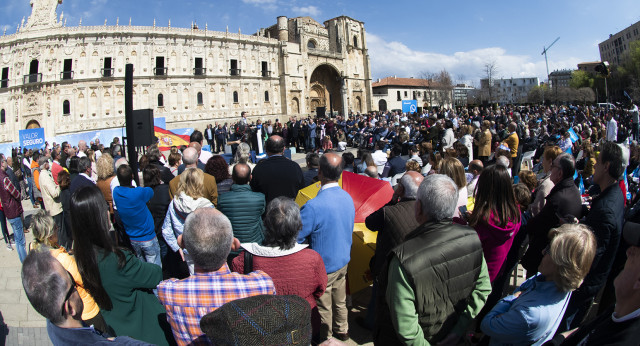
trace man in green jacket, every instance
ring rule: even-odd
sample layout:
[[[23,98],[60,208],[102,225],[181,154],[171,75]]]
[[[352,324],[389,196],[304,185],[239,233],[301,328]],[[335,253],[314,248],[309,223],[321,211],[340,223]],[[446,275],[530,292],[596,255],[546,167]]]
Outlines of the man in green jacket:
[[[448,176],[436,174],[425,177],[418,190],[414,215],[420,226],[406,236],[404,242],[392,250],[388,257],[388,275],[381,274],[378,304],[379,312],[373,339],[377,344],[393,344],[428,345],[432,343],[456,344],[484,305],[492,289],[480,241],[475,231],[470,227],[453,224],[451,219],[457,204],[457,186]]]
[[[242,243],[256,243],[261,245],[264,238],[263,231],[263,226],[261,216],[264,213],[266,205],[264,194],[259,192],[253,192],[249,184],[251,177],[251,169],[246,163],[238,163],[233,167],[232,176],[233,184],[230,191],[224,194],[218,195],[218,210],[222,212],[231,222],[234,236]],[[235,257],[240,251],[231,251],[230,258]]]

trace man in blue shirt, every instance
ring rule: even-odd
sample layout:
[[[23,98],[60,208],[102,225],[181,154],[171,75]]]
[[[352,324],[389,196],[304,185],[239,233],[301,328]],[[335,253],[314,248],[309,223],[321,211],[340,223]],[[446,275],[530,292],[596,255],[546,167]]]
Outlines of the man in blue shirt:
[[[303,226],[298,237],[298,242],[308,241],[310,247],[321,255],[325,265],[328,277],[328,283],[324,294],[317,301],[322,324],[320,333],[321,341],[332,336],[342,341],[348,340],[348,310],[346,306],[346,274],[350,256],[355,215],[355,209],[353,201],[350,195],[339,187],[338,183],[343,169],[342,157],[334,153],[326,153],[320,157],[318,176],[321,183],[321,188],[316,197],[308,201],[301,209],[301,215]]]
[[[133,175],[130,165],[121,165],[117,171],[117,176],[120,186],[115,187],[113,191],[113,198],[118,210],[118,215],[121,220],[125,230],[131,241],[132,246],[136,253],[137,257],[144,261],[162,266],[161,261],[159,244],[156,236],[153,217],[146,204],[152,198],[154,193],[152,188],[146,187],[135,187],[132,185]]]

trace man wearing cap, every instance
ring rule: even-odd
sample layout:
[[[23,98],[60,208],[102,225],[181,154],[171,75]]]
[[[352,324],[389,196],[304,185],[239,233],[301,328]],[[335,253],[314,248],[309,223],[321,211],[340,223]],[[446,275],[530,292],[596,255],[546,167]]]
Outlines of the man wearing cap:
[[[186,248],[192,257],[195,268],[193,275],[183,280],[171,279],[160,282],[158,286],[158,297],[166,309],[169,322],[178,345],[205,344],[211,344],[210,340],[204,334],[200,327],[200,321],[204,315],[215,310],[227,302],[241,298],[263,294],[275,295],[275,288],[272,280],[265,272],[257,271],[244,275],[231,272],[226,262],[230,249],[239,247],[239,241],[233,238],[232,227],[229,219],[216,209],[210,208],[202,208],[191,213],[186,219],[183,234],[177,238],[180,246]]]

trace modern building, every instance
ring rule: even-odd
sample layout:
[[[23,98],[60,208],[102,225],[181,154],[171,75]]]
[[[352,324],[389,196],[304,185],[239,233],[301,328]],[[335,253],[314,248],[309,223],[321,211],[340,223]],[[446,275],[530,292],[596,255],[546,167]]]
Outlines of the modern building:
[[[549,79],[551,88],[555,88],[570,87],[570,83],[572,76],[572,70],[565,69],[563,70],[558,70],[554,71],[549,74]]]
[[[524,78],[518,78],[496,79],[492,80],[492,85],[489,84],[489,79],[481,79],[480,81],[482,102],[487,101],[491,103],[508,104],[526,103],[529,91],[539,83],[537,77],[526,77]]]
[[[195,26],[183,28],[152,26],[113,25],[68,27],[64,18],[55,12],[62,0],[31,0],[32,11],[27,21],[21,24],[16,33],[0,37],[0,144],[17,142],[19,129],[43,127],[47,139],[80,132],[119,128],[124,125],[124,77],[126,64],[134,64],[133,109],[152,109],[155,117],[164,117],[167,129],[186,128],[204,128],[206,123],[235,121],[243,110],[248,113],[250,120],[281,118],[296,114],[313,114],[318,106],[339,113],[354,111],[365,112],[372,109],[371,73],[364,23],[345,16],[330,19],[321,24],[309,17],[288,18],[278,16],[276,24],[252,35],[213,31]]]
[[[601,64],[601,62],[600,61],[596,61],[594,62],[584,62],[577,64],[577,66],[578,70],[582,71],[591,72],[595,72],[596,65],[597,66]]]
[[[395,76],[379,79],[372,84],[373,98],[373,109],[380,111],[402,109],[402,100],[418,100],[418,109],[431,109],[434,107],[440,107],[451,108],[452,104],[452,90],[440,86],[431,80],[414,78],[398,78]]]
[[[615,34],[610,34],[608,39],[599,44],[599,49],[601,61],[607,61],[612,65],[619,65],[625,62],[630,48],[630,43],[636,41],[640,40],[640,20],[630,26]]]
[[[455,106],[466,106],[469,101],[469,97],[475,89],[471,86],[464,84],[456,84],[453,88],[453,101]]]

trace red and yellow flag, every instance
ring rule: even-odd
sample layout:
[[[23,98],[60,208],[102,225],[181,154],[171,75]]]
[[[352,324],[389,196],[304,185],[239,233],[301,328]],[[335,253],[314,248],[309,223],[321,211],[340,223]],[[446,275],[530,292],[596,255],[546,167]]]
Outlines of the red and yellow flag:
[[[155,136],[159,139],[158,146],[160,150],[169,150],[173,146],[189,145],[189,140],[190,140],[189,136],[185,135],[178,135],[168,130],[163,129],[159,127],[155,126],[154,128]]]

